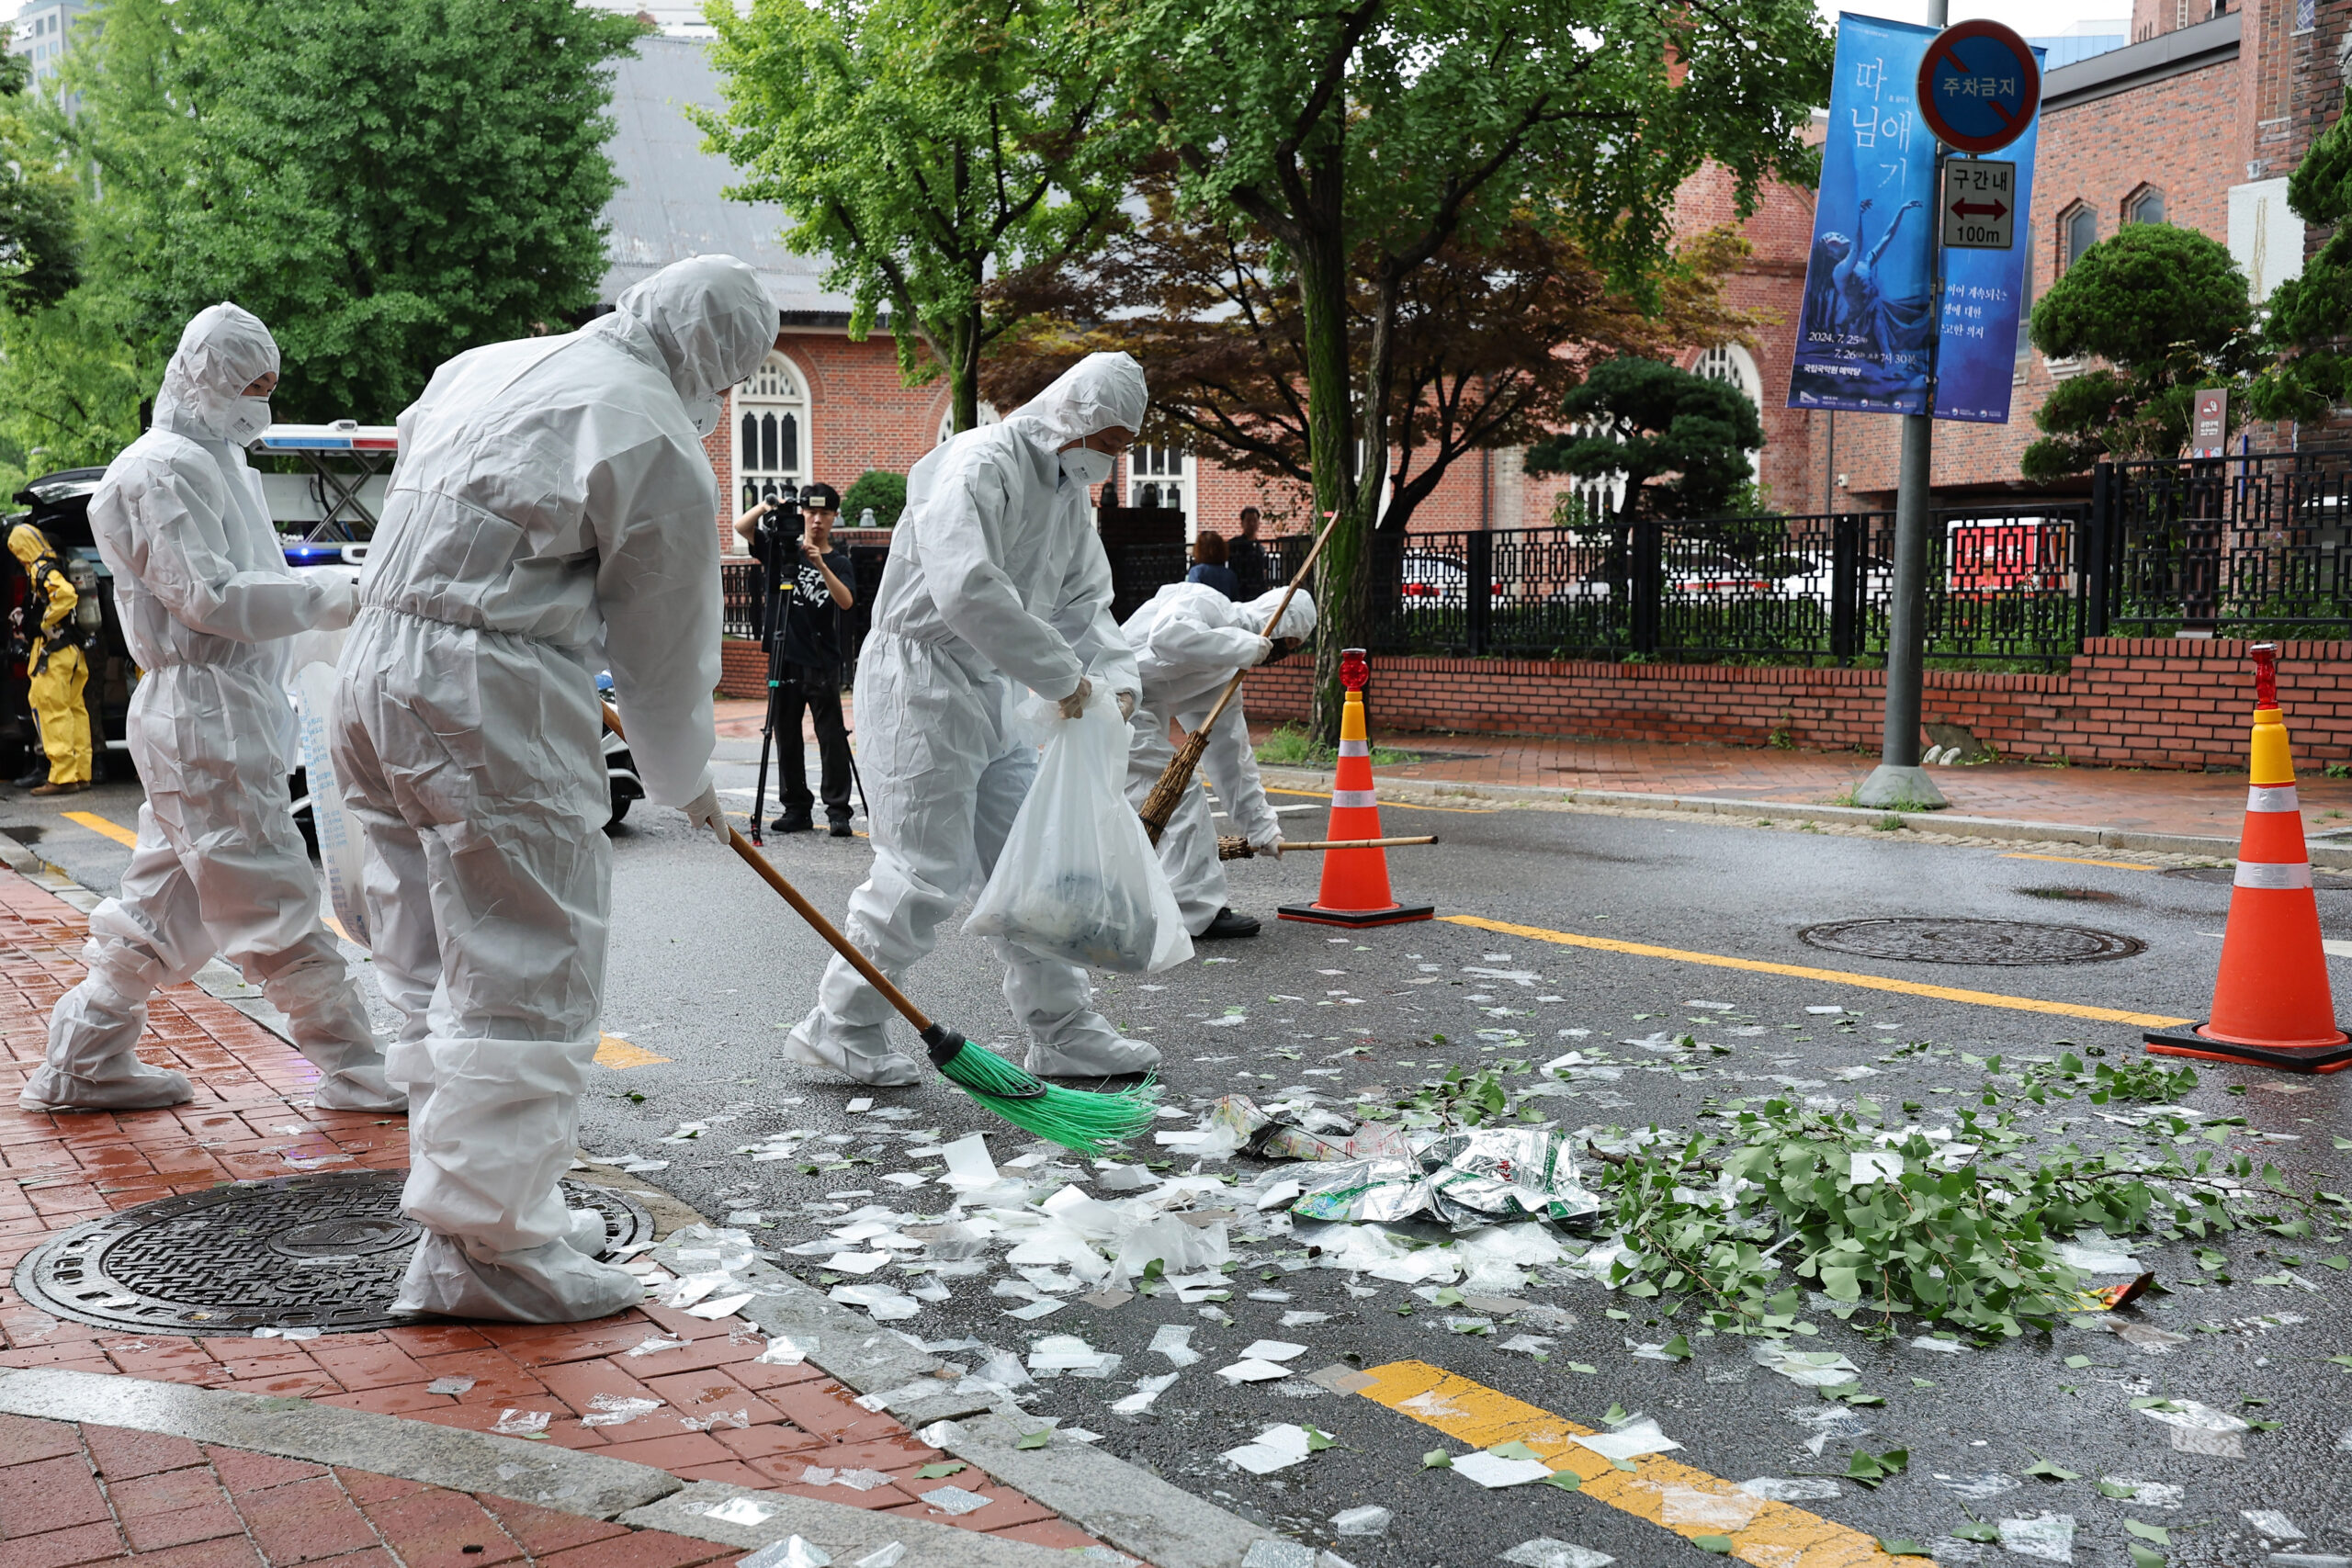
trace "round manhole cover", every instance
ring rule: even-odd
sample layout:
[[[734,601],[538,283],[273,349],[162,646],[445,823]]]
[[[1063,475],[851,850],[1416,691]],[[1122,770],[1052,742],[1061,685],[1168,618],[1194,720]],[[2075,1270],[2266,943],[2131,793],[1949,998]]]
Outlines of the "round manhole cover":
[[[2170,877],[2231,886],[2234,880],[2234,868],[2227,866],[2172,867],[2162,874]],[[2316,891],[2352,891],[2352,878],[2344,875],[2314,873],[2312,885]]]
[[[143,1204],[62,1233],[28,1255],[16,1270],[15,1286],[26,1302],[54,1315],[114,1330],[190,1335],[249,1334],[257,1327],[315,1327],[330,1332],[372,1331],[396,1322],[389,1313],[420,1228],[399,1212],[404,1172],[345,1171],[230,1185]],[[651,1240],[654,1227],[647,1212],[625,1194],[568,1181],[562,1183],[569,1206],[593,1208],[604,1214],[609,1247]]]
[[[1849,954],[1897,961],[2024,966],[2093,962],[2126,957],[2144,951],[2145,943],[2125,935],[2080,927],[1975,919],[1883,918],[1826,923],[1804,929],[1798,935],[1809,945]]]

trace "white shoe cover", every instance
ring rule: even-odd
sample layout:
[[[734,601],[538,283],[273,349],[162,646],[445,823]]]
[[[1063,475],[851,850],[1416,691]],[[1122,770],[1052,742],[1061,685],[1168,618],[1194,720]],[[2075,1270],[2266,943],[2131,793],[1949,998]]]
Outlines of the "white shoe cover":
[[[918,1063],[889,1049],[880,1025],[870,1031],[876,1051],[857,1052],[840,1029],[826,1030],[820,1010],[813,1011],[789,1032],[785,1054],[796,1062],[837,1072],[863,1085],[876,1087],[908,1087],[921,1082],[924,1075]]]
[[[604,1216],[596,1210],[567,1210],[571,1227],[562,1240],[575,1250],[591,1258],[600,1258],[608,1247],[608,1233]]]
[[[493,1262],[474,1258],[458,1239],[427,1231],[418,1244],[391,1311],[399,1314],[431,1314],[461,1318],[532,1323],[580,1322],[606,1316],[643,1303],[646,1290],[637,1276],[584,1257],[567,1238],[498,1256]]]
[[[346,1068],[324,1077],[312,1096],[312,1104],[318,1110],[404,1113],[410,1109],[407,1093],[389,1084],[381,1065]]]
[[[183,1103],[194,1099],[190,1080],[177,1071],[155,1067],[127,1055],[107,1065],[107,1076],[100,1079],[63,1072],[43,1065],[28,1077],[17,1103],[20,1110],[30,1111],[88,1111],[154,1110]]]
[[[1115,1077],[1140,1074],[1155,1069],[1162,1059],[1159,1050],[1148,1043],[1121,1037],[1098,1015],[1089,1015],[1091,1027],[1084,1021],[1065,1031],[1061,1039],[1052,1043],[1032,1040],[1023,1065],[1030,1073],[1042,1077]]]

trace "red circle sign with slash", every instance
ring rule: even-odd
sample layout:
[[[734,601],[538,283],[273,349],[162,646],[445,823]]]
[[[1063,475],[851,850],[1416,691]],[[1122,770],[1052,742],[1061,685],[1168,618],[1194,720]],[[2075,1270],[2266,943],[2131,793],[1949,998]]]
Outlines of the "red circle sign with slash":
[[[1980,155],[2001,150],[2022,135],[2039,107],[2041,75],[2031,47],[2013,29],[1992,20],[1972,19],[1947,28],[1929,43],[1918,73],[1916,101],[1929,130],[1945,144],[1962,152]]]

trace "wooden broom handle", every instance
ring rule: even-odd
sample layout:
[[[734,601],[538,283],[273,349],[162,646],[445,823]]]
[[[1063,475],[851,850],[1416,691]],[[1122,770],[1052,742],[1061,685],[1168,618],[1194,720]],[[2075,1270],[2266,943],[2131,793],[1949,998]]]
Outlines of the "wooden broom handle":
[[[1283,598],[1261,635],[1271,639],[1298,589],[1312,569],[1339,522],[1337,508],[1329,516],[1307,558],[1293,574]],[[1229,703],[1240,688],[1249,667],[1245,667],[1232,677],[1205,719],[1194,733],[1205,734],[1212,730]]]
[[[738,855],[884,998],[919,1033],[932,1029],[932,1021],[784,876],[741,832],[729,825],[729,844]],[[610,703],[602,704],[605,723],[626,742],[627,739],[619,714]]]

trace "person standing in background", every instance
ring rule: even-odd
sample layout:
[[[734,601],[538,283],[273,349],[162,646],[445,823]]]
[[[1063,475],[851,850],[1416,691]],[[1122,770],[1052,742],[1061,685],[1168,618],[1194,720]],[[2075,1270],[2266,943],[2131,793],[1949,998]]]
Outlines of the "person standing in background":
[[[91,787],[94,761],[89,717],[84,700],[88,668],[73,624],[80,600],[46,536],[31,524],[20,524],[8,532],[7,547],[23,566],[29,590],[17,634],[25,640],[28,698],[48,762],[46,782],[30,790],[33,795],[49,796],[83,792]]]
[[[855,606],[851,558],[831,537],[841,507],[839,493],[830,485],[811,484],[798,493],[800,529],[792,530],[784,509],[764,504],[740,517],[735,526],[763,563],[769,584],[766,632],[775,688],[773,721],[779,736],[780,811],[770,828],[786,833],[812,830],[814,800],[808,784],[804,750],[799,740],[802,711],[808,712],[820,745],[821,790],[831,838],[851,838],[851,754],[847,729],[842,715],[840,685],[846,644],[842,615]]]
[[[1194,563],[1185,578],[1185,582],[1209,585],[1231,600],[1239,598],[1239,587],[1236,575],[1227,563],[1227,542],[1223,536],[1204,530],[1196,536],[1193,548]]]
[[[1227,542],[1227,563],[1238,584],[1234,597],[1244,602],[1261,596],[1270,586],[1271,565],[1268,555],[1258,536],[1262,523],[1259,507],[1246,506],[1238,513],[1238,536]]]

